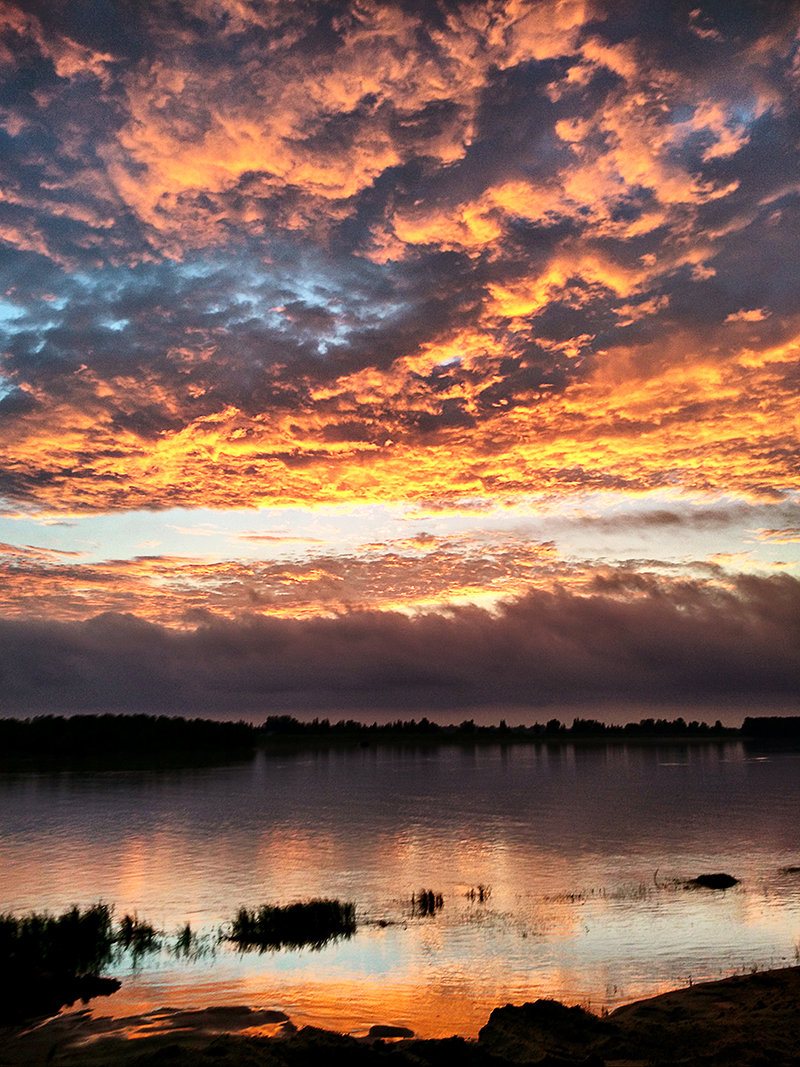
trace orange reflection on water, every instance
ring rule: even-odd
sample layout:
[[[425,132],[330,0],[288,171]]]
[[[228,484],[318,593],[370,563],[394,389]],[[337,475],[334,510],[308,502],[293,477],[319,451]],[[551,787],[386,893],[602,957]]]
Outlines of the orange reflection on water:
[[[8,780],[0,800],[7,829],[0,837],[1,861],[13,878],[1,910],[59,910],[102,898],[155,924],[165,937],[161,955],[118,959],[108,971],[123,982],[120,992],[92,1004],[96,1017],[137,1017],[163,1006],[183,1009],[238,1005],[284,1012],[294,1022],[361,1034],[377,1023],[404,1026],[423,1036],[476,1035],[494,1007],[546,997],[599,1010],[745,967],[786,966],[796,938],[800,883],[784,871],[796,863],[797,757],[746,759],[741,745],[635,746],[391,750],[361,749],[276,755],[239,766],[97,776],[43,776]],[[241,952],[217,937],[240,905],[281,904],[320,896],[356,902],[358,933],[320,950]],[[706,870],[730,870],[742,883],[724,894],[688,889],[683,879]],[[423,889],[443,894],[444,906],[431,916],[411,909],[411,895]],[[175,932],[190,919],[198,952],[178,953]],[[492,890],[481,899],[469,891],[481,885]]]
[[[153,1019],[155,1001],[164,1009],[193,1010],[224,1004],[284,1012],[296,1027],[313,1026],[364,1037],[373,1025],[392,1025],[411,1029],[418,1037],[437,1038],[458,1035],[474,1039],[495,1008],[544,998],[560,1000],[567,1005],[579,1004],[598,1015],[602,1010],[668,991],[676,985],[675,981],[642,980],[619,989],[612,974],[601,968],[591,979],[570,968],[544,968],[511,995],[503,976],[472,982],[462,974],[432,978],[422,971],[402,982],[373,975],[347,979],[309,978],[300,986],[273,973],[245,975],[234,981],[191,981],[159,987],[148,981],[128,979],[111,999],[93,1002],[92,1013],[96,1018],[109,1017],[123,1024],[131,1037],[152,1032],[159,1022]],[[248,1027],[247,1033],[273,1034],[279,1026]]]

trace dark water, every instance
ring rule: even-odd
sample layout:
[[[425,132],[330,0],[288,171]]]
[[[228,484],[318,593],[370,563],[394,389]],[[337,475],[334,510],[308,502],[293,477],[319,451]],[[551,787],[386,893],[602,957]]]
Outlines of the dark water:
[[[373,748],[265,757],[243,765],[180,771],[0,776],[0,911],[56,910],[103,900],[154,923],[172,937],[187,920],[202,935],[196,959],[178,959],[170,950],[117,967],[124,989],[96,1010],[115,1015],[164,1004],[244,1003],[282,1008],[295,1019],[356,1031],[376,1022],[401,1022],[424,1034],[475,1033],[494,1005],[551,996],[598,1009],[694,980],[796,962],[800,937],[800,877],[781,870],[800,863],[800,754],[750,756],[739,745],[449,748],[431,750]],[[216,933],[242,904],[284,903],[320,896],[355,901],[361,927],[355,937],[321,949],[241,954],[217,943]],[[683,888],[682,881],[706,871],[728,871],[742,884],[724,893]],[[411,896],[422,888],[443,894],[444,906],[431,917],[412,913]]]

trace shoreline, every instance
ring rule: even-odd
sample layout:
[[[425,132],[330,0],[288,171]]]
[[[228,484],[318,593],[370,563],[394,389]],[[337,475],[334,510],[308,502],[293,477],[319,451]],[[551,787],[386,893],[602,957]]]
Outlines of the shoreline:
[[[688,1064],[793,1067],[800,1064],[800,1037],[796,1028],[800,1009],[800,967],[789,967],[703,982],[626,1004],[602,1016],[552,1000],[494,1008],[475,1040],[460,1037],[420,1039],[404,1028],[375,1024],[366,1036],[357,1037],[309,1026],[298,1029],[284,1012],[243,1006],[226,1008],[164,1009],[120,1019],[96,1017],[88,1010],[70,1012],[22,1027],[0,1029],[0,1066],[5,1067],[118,1067],[200,1067],[210,1063],[225,1067],[289,1067],[339,1062],[368,1067],[389,1061],[397,1067],[432,1067],[445,1061],[479,1067],[500,1067],[504,1064],[601,1065],[624,1061],[630,1064]]]
[[[739,727],[725,726],[718,719],[712,726],[704,721],[650,717],[626,723],[607,723],[595,718],[574,718],[571,725],[554,718],[525,725],[483,724],[467,718],[459,724],[440,724],[427,718],[368,723],[353,719],[304,721],[289,715],[271,715],[261,724],[141,714],[103,714],[41,716],[25,719],[0,717],[0,772],[57,771],[68,769],[164,769],[246,762],[256,757],[299,752],[388,748],[413,749],[446,747],[527,746],[595,748],[628,745],[650,748],[666,745],[744,744],[749,750],[796,751],[800,748],[800,716],[745,716]]]

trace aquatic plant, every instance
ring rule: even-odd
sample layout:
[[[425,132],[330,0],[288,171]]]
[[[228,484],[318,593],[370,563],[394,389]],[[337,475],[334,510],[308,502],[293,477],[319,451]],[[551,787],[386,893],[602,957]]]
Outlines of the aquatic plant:
[[[195,939],[195,935],[191,928],[190,923],[187,922],[177,935],[175,946],[175,952],[179,955],[187,955],[191,950]]]
[[[32,913],[22,917],[6,914],[0,916],[0,973],[3,977],[3,995],[0,999],[0,1025],[13,1024],[38,1016],[55,1014],[61,1006],[79,998],[86,1002],[93,996],[108,995],[120,987],[117,980],[100,976],[100,972],[112,960],[115,939],[111,919],[112,909],[99,902],[84,911],[74,907],[59,916],[42,913]]]
[[[0,916],[0,967],[7,972],[38,970],[77,976],[96,975],[111,960],[114,940],[110,906],[99,902],[84,911],[74,907],[57,917],[46,913],[33,913],[19,918],[9,914]]]
[[[326,899],[316,899],[283,906],[264,905],[251,911],[242,906],[233,920],[229,939],[243,948],[296,948],[308,946],[318,948],[335,938],[341,937],[348,938],[356,931],[355,904]]]
[[[471,901],[478,901],[479,903],[483,903],[487,901],[491,895],[491,886],[480,884],[476,887],[470,887],[470,888],[465,895]]]
[[[152,925],[133,916],[126,914],[120,922],[115,941],[125,949],[130,949],[135,957],[150,951],[155,951],[160,948],[160,943],[155,929]]]
[[[422,889],[417,893],[412,895],[411,906],[412,904],[412,914],[419,914],[423,916],[433,915],[445,905],[442,893],[435,893],[431,889],[426,890]]]

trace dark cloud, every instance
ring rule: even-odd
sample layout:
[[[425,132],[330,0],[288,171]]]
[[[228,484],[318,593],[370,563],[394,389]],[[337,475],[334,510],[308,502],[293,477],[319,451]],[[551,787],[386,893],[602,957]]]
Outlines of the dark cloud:
[[[682,507],[634,510],[626,509],[624,513],[615,515],[588,515],[568,520],[562,520],[583,528],[596,529],[609,532],[656,529],[713,531],[736,525],[751,529],[779,522],[789,524],[796,521],[800,512],[796,503],[790,502],[782,504],[760,504],[730,503],[711,506],[686,506]]]
[[[32,395],[24,390],[17,388],[13,388],[4,396],[0,400],[0,419],[8,418],[29,413],[35,409],[36,405],[36,400]]]
[[[700,5],[693,0],[659,0],[643,5],[627,0],[599,0],[591,5],[596,17],[588,25],[588,30],[612,43],[629,41],[644,42],[651,53],[659,59],[707,76],[709,64],[715,69],[723,57],[741,54],[742,49],[765,35],[791,36],[796,24],[794,4],[773,0],[746,0],[732,5],[723,0],[707,0]]]
[[[65,36],[99,52],[108,53],[116,59],[136,60],[143,54],[143,46],[148,36],[143,6],[133,0],[83,0],[78,4],[65,0],[26,0],[20,7],[37,18],[46,32],[55,37]],[[156,7],[159,0],[154,0],[150,7]]]
[[[533,592],[494,615],[473,607],[411,618],[391,613],[355,612],[335,619],[279,620],[256,617],[233,621],[207,618],[191,631],[171,631],[127,615],[104,615],[84,623],[1,622],[0,631],[4,652],[0,673],[6,712],[100,708],[192,710],[197,713],[316,708],[373,709],[402,707],[424,709],[504,704],[539,706],[613,699],[698,703],[750,698],[756,705],[766,699],[795,700],[800,686],[800,583],[792,578],[738,577],[729,590],[626,573],[606,577],[591,596]]]

